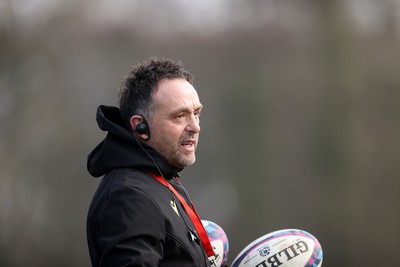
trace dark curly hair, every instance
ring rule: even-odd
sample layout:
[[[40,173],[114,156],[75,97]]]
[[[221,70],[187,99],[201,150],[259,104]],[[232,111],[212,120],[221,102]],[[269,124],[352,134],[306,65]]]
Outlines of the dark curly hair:
[[[155,92],[160,81],[166,79],[182,78],[192,84],[193,84],[193,75],[186,69],[181,61],[175,61],[165,58],[157,58],[153,57],[141,63],[136,64],[129,73],[122,83],[119,96],[119,105],[122,119],[127,129],[131,130],[130,123],[130,118],[134,115],[138,114],[143,115],[146,119],[151,120],[152,114],[152,106],[153,102],[152,97]]]

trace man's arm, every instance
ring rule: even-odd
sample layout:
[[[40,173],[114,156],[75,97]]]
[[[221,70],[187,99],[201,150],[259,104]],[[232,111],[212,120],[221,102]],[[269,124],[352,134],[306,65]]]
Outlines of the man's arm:
[[[165,241],[165,230],[164,219],[160,209],[147,194],[138,189],[128,188],[124,188],[115,192],[110,196],[102,214],[97,236],[99,241],[100,253],[98,260],[99,266],[103,267],[134,266],[157,266],[163,255],[163,245]]]

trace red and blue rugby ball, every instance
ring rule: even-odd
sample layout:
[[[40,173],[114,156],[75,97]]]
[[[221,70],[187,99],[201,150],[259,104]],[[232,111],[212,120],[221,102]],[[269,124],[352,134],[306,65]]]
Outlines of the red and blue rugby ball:
[[[319,241],[312,235],[306,231],[295,229],[283,229],[265,235],[252,242],[240,252],[233,262],[231,267],[285,267],[322,267],[323,252]]]
[[[206,231],[216,256],[211,258],[210,261],[213,267],[215,266],[217,267],[224,266],[227,262],[228,255],[229,249],[229,242],[226,234],[224,230],[217,224],[213,222],[206,220],[202,220],[202,223]]]

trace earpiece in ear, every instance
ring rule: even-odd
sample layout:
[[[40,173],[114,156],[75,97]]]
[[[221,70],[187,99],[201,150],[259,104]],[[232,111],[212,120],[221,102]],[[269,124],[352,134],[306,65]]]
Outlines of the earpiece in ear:
[[[147,136],[147,138],[143,139],[146,141],[150,139],[150,129],[148,124],[145,118],[142,115],[142,122],[141,122],[136,126],[135,131],[138,134],[146,134]]]
[[[139,134],[146,134],[148,132],[148,128],[146,124],[142,122],[140,123],[136,126],[135,131]]]

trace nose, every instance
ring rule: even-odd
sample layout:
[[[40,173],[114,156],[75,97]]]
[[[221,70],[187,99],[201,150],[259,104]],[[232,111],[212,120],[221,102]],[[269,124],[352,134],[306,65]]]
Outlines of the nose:
[[[195,115],[191,115],[186,127],[186,131],[194,133],[199,133],[201,129],[200,126],[200,124],[199,117]]]

